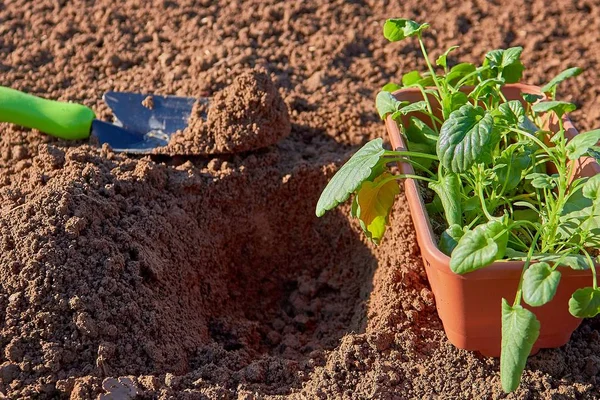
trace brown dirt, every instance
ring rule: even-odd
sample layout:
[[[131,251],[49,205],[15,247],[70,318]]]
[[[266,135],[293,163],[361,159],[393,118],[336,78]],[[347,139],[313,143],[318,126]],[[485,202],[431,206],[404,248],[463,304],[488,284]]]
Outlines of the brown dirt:
[[[265,67],[290,110],[291,135],[259,151],[213,157],[130,157],[78,143],[69,143],[0,123],[0,393],[10,398],[95,398],[100,394],[123,398],[137,392],[141,398],[260,398],[282,396],[297,398],[502,398],[497,361],[453,348],[445,338],[423,270],[408,210],[401,195],[394,209],[391,228],[379,249],[365,243],[356,224],[347,220],[347,208],[318,219],[312,215],[319,192],[335,169],[358,145],[385,133],[372,105],[376,88],[417,66],[418,54],[414,43],[386,44],[380,33],[385,16],[404,16],[431,22],[437,36],[425,35],[434,57],[454,43],[462,46],[451,60],[478,61],[489,48],[523,45],[527,81],[540,84],[567,66],[578,65],[587,69],[561,92],[583,108],[573,115],[577,126],[585,129],[599,125],[600,115],[595,103],[600,92],[597,73],[600,44],[589,39],[600,30],[600,6],[586,1],[561,2],[550,8],[541,0],[519,3],[476,1],[382,3],[371,1],[292,2],[264,1],[179,1],[113,3],[106,1],[18,0],[0,4],[0,83],[48,97],[82,102],[93,107],[102,119],[111,115],[100,99],[106,89],[212,97],[244,72]],[[589,399],[600,398],[600,318],[584,322],[565,348],[542,351],[529,360],[521,389],[506,398]]]
[[[154,100],[152,96],[148,96],[142,101],[142,105],[147,108],[151,110],[154,109]]]
[[[191,113],[188,127],[182,132],[178,132],[173,135],[167,147],[163,149],[157,149],[157,153],[194,155],[203,154],[230,154],[257,150],[274,144],[291,133],[291,126],[287,107],[266,71],[250,71],[237,76],[231,85],[215,94],[208,104],[203,101],[196,102]]]

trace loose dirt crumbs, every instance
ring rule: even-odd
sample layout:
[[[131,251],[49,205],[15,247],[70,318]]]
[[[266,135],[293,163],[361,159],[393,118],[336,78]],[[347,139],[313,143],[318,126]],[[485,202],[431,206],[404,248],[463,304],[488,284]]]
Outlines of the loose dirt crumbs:
[[[272,145],[290,134],[291,128],[287,107],[267,73],[263,71],[254,71],[244,73],[234,79],[233,84],[219,92],[207,103],[203,101],[197,101],[192,111],[187,129],[174,135],[166,149],[159,149],[158,152],[166,152],[170,154],[204,154],[237,153],[255,150]]]
[[[151,110],[155,109],[154,108],[154,100],[152,96],[148,96],[142,101],[142,105],[147,108]]]
[[[118,397],[204,399],[312,398],[471,399],[479,398],[544,399],[600,399],[600,318],[585,321],[564,348],[542,351],[528,361],[521,389],[509,396],[502,395],[498,377],[499,361],[452,348],[445,337],[422,265],[408,209],[401,195],[394,209],[387,237],[377,249],[364,241],[359,227],[348,219],[348,208],[317,219],[313,211],[319,195],[331,174],[361,143],[385,135],[372,101],[378,88],[417,67],[418,49],[413,42],[390,44],[380,34],[385,17],[400,16],[432,23],[438,42],[424,33],[433,60],[450,45],[461,45],[449,62],[480,61],[486,49],[522,45],[530,83],[540,84],[574,63],[587,71],[564,88],[561,97],[582,106],[574,115],[576,125],[585,130],[600,124],[598,67],[600,44],[587,38],[600,29],[600,5],[587,1],[555,2],[552,8],[540,0],[518,3],[479,0],[383,3],[374,1],[175,1],[141,2],[18,0],[0,4],[0,84],[56,99],[84,102],[106,121],[112,117],[100,96],[110,90],[213,98],[210,106],[223,104],[205,142],[188,155],[131,157],[78,142],[66,142],[0,123],[0,397],[35,399]],[[224,154],[197,156],[208,148]],[[285,118],[278,95],[289,111],[289,123]],[[253,127],[249,121],[278,121]],[[199,121],[193,132],[201,132],[206,121]],[[261,111],[245,105],[275,106]]]

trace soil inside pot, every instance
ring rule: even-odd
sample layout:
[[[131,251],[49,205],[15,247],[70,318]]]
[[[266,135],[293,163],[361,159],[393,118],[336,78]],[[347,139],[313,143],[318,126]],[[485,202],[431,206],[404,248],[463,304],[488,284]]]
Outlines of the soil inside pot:
[[[363,142],[385,134],[372,102],[378,87],[418,67],[414,44],[390,45],[381,35],[381,21],[392,15],[422,20],[424,14],[438,31],[438,51],[461,40],[455,55],[463,61],[477,61],[491,48],[522,44],[531,83],[540,83],[570,65],[569,52],[577,48],[579,65],[587,69],[563,93],[585,105],[576,125],[585,129],[597,125],[600,115],[594,106],[598,42],[589,40],[589,27],[599,25],[600,9],[591,2],[550,9],[540,0],[519,4],[472,1],[459,3],[407,1],[383,7],[375,2],[188,1],[138,2],[71,2],[43,0],[1,3],[0,83],[47,97],[82,102],[93,107],[100,119],[110,120],[111,114],[100,98],[108,90],[209,97],[231,84],[238,74],[265,66],[288,107],[292,126],[290,135],[271,146],[253,152],[219,156],[129,157],[75,143],[66,143],[0,123],[0,392],[10,398],[94,398],[101,392],[129,393],[128,375],[142,398],[268,398],[280,394],[294,398],[501,398],[497,361],[453,348],[445,338],[425,276],[408,211],[401,194],[392,214],[392,227],[378,249],[364,242],[359,228],[347,219],[348,208],[316,220],[314,209],[318,195],[333,171]],[[597,398],[600,363],[600,320],[585,321],[565,348],[542,352],[530,359],[517,398]]]

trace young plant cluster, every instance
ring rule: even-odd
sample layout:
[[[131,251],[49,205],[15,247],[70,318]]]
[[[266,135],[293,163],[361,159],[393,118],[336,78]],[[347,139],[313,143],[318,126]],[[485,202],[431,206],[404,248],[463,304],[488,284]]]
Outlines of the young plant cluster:
[[[351,215],[358,219],[366,235],[377,244],[382,239],[396,195],[399,193],[398,180],[410,178],[420,181],[435,194],[426,206],[430,216],[444,220],[446,225],[439,241],[440,250],[451,257],[450,267],[455,273],[464,274],[486,267],[498,260],[509,259],[526,261],[515,299],[502,299],[502,331],[501,378],[504,391],[510,392],[518,387],[527,358],[539,334],[540,325],[534,314],[522,306],[523,302],[535,308],[552,300],[562,277],[559,266],[591,270],[591,286],[576,290],[569,302],[569,310],[576,318],[592,317],[600,313],[600,295],[594,265],[600,240],[600,175],[589,178],[574,178],[576,160],[584,156],[600,157],[600,130],[581,133],[568,141],[562,117],[576,108],[574,104],[556,100],[557,87],[565,80],[581,73],[579,67],[565,70],[544,86],[539,94],[523,93],[522,100],[507,100],[502,91],[504,85],[520,81],[524,68],[520,60],[522,47],[493,50],[486,54],[482,64],[461,63],[450,67],[447,56],[458,47],[453,46],[437,58],[435,68],[430,61],[421,35],[430,26],[404,19],[388,19],[384,26],[384,35],[391,43],[414,37],[418,42],[427,66],[427,72],[410,71],[402,76],[402,85],[387,84],[377,96],[376,105],[381,119],[390,117],[400,125],[408,151],[385,150],[382,139],[372,140],[355,153],[330,181],[318,201],[316,213],[319,217],[353,195]],[[403,87],[417,88],[424,100],[410,103],[397,100],[391,92]],[[394,174],[387,164],[398,162],[410,163],[417,174]],[[552,132],[539,128],[548,126],[551,119],[559,127]]]

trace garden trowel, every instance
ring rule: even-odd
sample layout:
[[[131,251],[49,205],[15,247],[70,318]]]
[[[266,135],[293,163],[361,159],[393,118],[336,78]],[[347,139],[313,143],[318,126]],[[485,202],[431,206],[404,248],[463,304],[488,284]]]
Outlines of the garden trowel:
[[[198,101],[207,103],[210,99],[200,98],[150,95],[121,92],[108,92],[102,97],[112,111],[115,119],[114,123],[109,123],[96,119],[94,111],[88,107],[80,104],[54,101],[41,98],[12,89],[0,86],[0,122],[9,122],[25,127],[37,129],[45,133],[62,139],[75,140],[86,139],[93,135],[100,145],[107,143],[116,151],[130,153],[151,153],[154,148],[167,145],[173,133],[186,128],[194,103]]]

